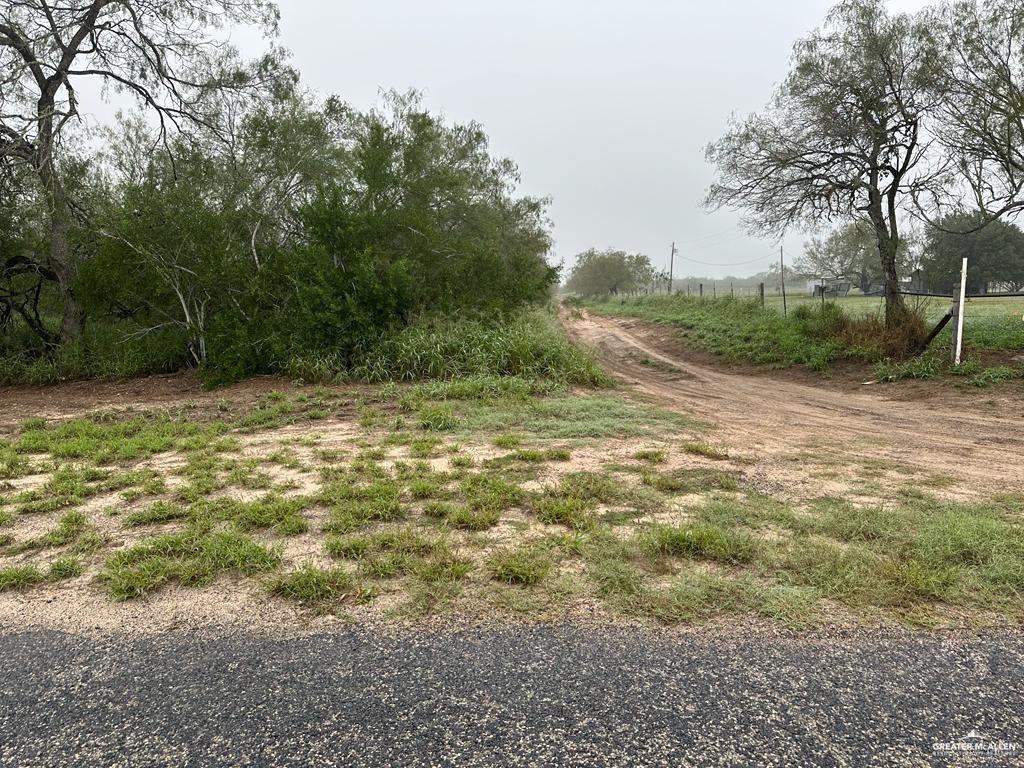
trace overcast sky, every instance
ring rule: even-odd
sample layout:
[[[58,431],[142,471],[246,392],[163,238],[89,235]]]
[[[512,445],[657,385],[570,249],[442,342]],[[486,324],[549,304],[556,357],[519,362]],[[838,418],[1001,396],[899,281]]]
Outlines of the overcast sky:
[[[647,253],[655,264],[667,266],[671,240],[679,246],[676,274],[741,275],[763,270],[778,255],[775,243],[746,236],[732,212],[706,213],[700,203],[713,174],[703,159],[703,147],[721,134],[731,113],[744,114],[762,107],[787,71],[792,42],[823,22],[830,0],[718,0],[616,0],[372,0],[281,0],[281,44],[291,50],[307,84],[365,109],[377,101],[379,89],[420,89],[428,106],[457,121],[478,120],[490,134],[494,153],[512,158],[521,168],[523,193],[550,197],[555,240],[554,259],[571,263],[574,254],[589,247],[613,247]],[[892,10],[911,10],[924,4],[918,0],[891,0]],[[786,249],[796,255],[805,236],[799,234],[786,238]]]

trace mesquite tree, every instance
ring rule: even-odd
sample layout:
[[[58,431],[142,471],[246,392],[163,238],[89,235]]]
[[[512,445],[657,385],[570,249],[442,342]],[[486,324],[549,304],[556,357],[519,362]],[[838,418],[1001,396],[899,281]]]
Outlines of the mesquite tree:
[[[710,189],[705,203],[712,208],[727,206],[742,209],[753,231],[778,236],[791,227],[866,218],[871,223],[885,287],[886,323],[890,328],[903,325],[907,308],[899,291],[900,213],[917,195],[946,184],[946,166],[926,123],[942,97],[935,86],[940,62],[930,28],[919,19],[907,15],[889,16],[882,0],[849,0],[834,8],[825,26],[795,46],[792,69],[766,111],[732,123],[724,137],[708,147],[707,158],[718,170],[718,180]]]
[[[934,15],[933,27],[944,32],[937,42],[948,59],[942,71],[941,87],[947,98],[942,102],[939,132],[950,153],[953,166],[957,169],[975,208],[983,212],[982,216],[970,216],[958,221],[962,225],[970,223],[976,229],[999,217],[1017,215],[1024,209],[1024,0],[969,0],[940,8]],[[947,196],[929,199],[940,210],[958,199],[950,201]]]
[[[157,118],[162,137],[194,124],[211,122],[211,95],[250,86],[260,73],[238,67],[233,51],[215,36],[217,31],[234,24],[257,25],[269,33],[277,28],[277,7],[271,0],[0,0],[0,156],[32,168],[48,209],[48,248],[45,269],[53,275],[64,307],[60,336],[65,340],[79,337],[85,320],[74,286],[78,265],[71,236],[75,221],[86,213],[68,191],[61,162],[62,136],[80,114],[78,90],[82,80],[91,79],[135,97]]]

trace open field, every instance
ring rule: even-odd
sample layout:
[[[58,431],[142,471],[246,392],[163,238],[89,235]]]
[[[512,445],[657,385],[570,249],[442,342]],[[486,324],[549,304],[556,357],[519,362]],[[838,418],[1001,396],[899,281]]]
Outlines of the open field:
[[[965,310],[965,325],[971,325],[974,321],[991,319],[1014,320],[1024,325],[1024,297],[1011,297],[1007,298],[977,298],[968,300]],[[834,301],[846,312],[855,316],[884,313],[884,302],[883,297],[849,296],[828,300]],[[936,321],[947,311],[950,305],[950,299],[907,296],[907,303],[913,307],[921,307],[929,320]],[[820,305],[821,299],[808,296],[802,293],[787,293],[786,304],[789,310],[802,304]],[[766,294],[765,300],[766,306],[770,306],[781,312],[783,308],[783,300],[780,294]]]
[[[726,374],[683,361],[670,342],[627,320],[568,319],[573,336],[597,350],[604,366],[629,386],[624,390],[567,390],[517,378],[474,378],[409,386],[300,387],[264,378],[217,393],[197,391],[177,377],[130,383],[126,398],[116,384],[36,390],[7,390],[0,443],[0,622],[156,630],[186,622],[318,626],[337,619],[374,623],[442,617],[467,621],[554,620],[692,625],[743,619],[769,626],[804,627],[900,624],[940,626],[1019,624],[1024,580],[1024,482],[1021,439],[1004,429],[1015,402],[990,398],[984,404],[897,402],[872,394],[852,395],[764,378]]]
[[[714,354],[725,360],[773,368],[802,367],[830,376],[840,369],[860,380],[871,379],[887,382],[903,379],[929,379],[948,377],[961,386],[980,389],[1000,383],[1019,388],[1024,375],[1024,319],[1016,314],[1024,305],[1016,300],[976,300],[969,309],[964,332],[964,363],[956,368],[950,363],[951,325],[947,325],[924,354],[910,354],[943,310],[943,305],[927,299],[919,308],[921,319],[915,332],[893,332],[886,328],[873,300],[862,297],[824,303],[809,299],[791,305],[788,317],[781,312],[781,299],[761,309],[755,300],[740,298],[694,298],[676,294],[626,297],[582,302],[594,315],[632,317],[670,327],[693,349]],[[984,316],[974,308],[986,301],[997,301]]]

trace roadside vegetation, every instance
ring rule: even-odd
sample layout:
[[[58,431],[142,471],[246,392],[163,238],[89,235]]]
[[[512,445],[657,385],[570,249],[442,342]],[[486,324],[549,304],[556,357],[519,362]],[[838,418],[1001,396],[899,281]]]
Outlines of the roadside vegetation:
[[[863,364],[867,373],[887,382],[903,378],[934,378],[944,375],[956,376],[968,385],[982,387],[1001,381],[1024,380],[1024,364],[1013,358],[1024,350],[1024,324],[1018,316],[1006,313],[972,318],[965,326],[964,343],[967,362],[956,369],[949,363],[950,331],[945,329],[922,356],[908,356],[907,339],[901,331],[892,332],[878,315],[865,310],[846,312],[843,301],[797,303],[786,316],[777,305],[762,308],[756,299],[736,298],[699,298],[676,294],[641,296],[585,302],[587,309],[597,314],[629,316],[665,325],[679,331],[682,339],[691,346],[732,360],[780,368],[799,366],[823,373],[842,363]],[[924,305],[915,311],[915,322],[924,329],[930,311]]]
[[[1024,584],[1024,496],[959,502],[924,469],[871,462],[827,468],[834,489],[830,496],[779,497],[760,487],[749,458],[720,448],[706,425],[598,390],[575,394],[551,382],[538,392],[529,379],[479,377],[401,386],[309,388],[267,395],[254,404],[188,405],[165,411],[100,412],[62,422],[31,419],[9,427],[0,444],[0,592],[72,601],[81,590],[97,591],[112,602],[173,599],[176,589],[244,589],[253,600],[295,605],[305,612],[398,620],[439,614],[505,619],[569,619],[595,609],[604,617],[673,625],[752,617],[789,627],[896,622],[916,626],[993,625],[1024,620],[1018,595]],[[837,477],[856,492],[835,489]]]

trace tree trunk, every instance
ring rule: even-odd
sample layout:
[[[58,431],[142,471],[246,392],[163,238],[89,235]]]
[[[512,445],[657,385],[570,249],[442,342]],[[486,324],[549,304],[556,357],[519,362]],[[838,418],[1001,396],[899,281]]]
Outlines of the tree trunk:
[[[890,198],[890,219],[887,223],[883,210],[882,195],[872,193],[868,214],[874,227],[884,284],[885,310],[885,323],[887,328],[894,329],[903,325],[907,318],[907,309],[900,288],[897,264],[897,255],[899,244],[899,236],[896,228],[894,204]]]
[[[38,105],[40,120],[36,162],[39,176],[50,207],[48,267],[55,275],[63,307],[63,313],[60,336],[63,343],[80,339],[84,328],[84,312],[74,293],[74,286],[77,270],[70,243],[71,221],[71,211],[54,155],[53,116],[54,106],[51,94],[43,96]]]
[[[56,278],[63,309],[60,337],[63,342],[79,340],[83,334],[85,320],[84,313],[74,291],[74,284],[77,272],[71,251],[70,238],[70,213],[62,193],[53,195],[49,237],[49,265]]]
[[[880,240],[879,245],[879,252],[884,282],[886,328],[897,328],[906,321],[907,311],[905,302],[901,293],[896,259],[897,241],[887,236],[884,242]]]
[[[53,208],[50,214],[50,234],[49,265],[56,277],[57,287],[63,307],[63,315],[60,322],[60,341],[74,341],[81,338],[85,325],[85,315],[75,293],[75,278],[77,270],[71,250],[70,233],[70,211],[62,194],[58,193],[53,196]]]

